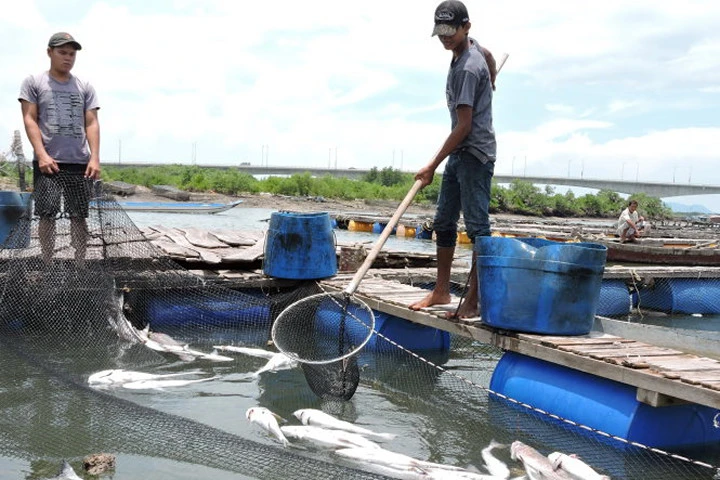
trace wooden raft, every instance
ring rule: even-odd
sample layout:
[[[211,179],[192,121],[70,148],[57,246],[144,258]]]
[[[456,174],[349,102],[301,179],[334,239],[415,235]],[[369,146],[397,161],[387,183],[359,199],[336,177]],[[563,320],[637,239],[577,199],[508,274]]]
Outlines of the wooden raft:
[[[654,406],[669,405],[684,401],[720,409],[720,361],[598,332],[582,336],[547,336],[505,331],[482,325],[479,318],[452,321],[445,318],[445,312],[456,310],[459,299],[454,296],[450,304],[417,311],[410,310],[408,306],[426,295],[429,290],[377,277],[363,279],[355,295],[373,309],[424,325],[433,327],[512,351],[636,387],[638,400]],[[349,284],[351,275],[342,275],[320,282],[327,290],[342,290]]]

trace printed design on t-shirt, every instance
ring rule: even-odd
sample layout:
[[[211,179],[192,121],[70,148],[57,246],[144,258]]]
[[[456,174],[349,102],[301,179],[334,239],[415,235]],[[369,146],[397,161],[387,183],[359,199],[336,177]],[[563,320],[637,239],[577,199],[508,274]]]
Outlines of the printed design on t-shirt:
[[[448,107],[448,108],[453,109],[455,102],[455,101],[452,90],[450,87],[449,82],[446,86],[446,99]]]
[[[53,91],[52,100],[47,107],[47,126],[50,133],[56,136],[69,137],[78,139],[82,139],[84,134],[83,130],[84,122],[84,107],[83,96],[77,92],[73,92]]]

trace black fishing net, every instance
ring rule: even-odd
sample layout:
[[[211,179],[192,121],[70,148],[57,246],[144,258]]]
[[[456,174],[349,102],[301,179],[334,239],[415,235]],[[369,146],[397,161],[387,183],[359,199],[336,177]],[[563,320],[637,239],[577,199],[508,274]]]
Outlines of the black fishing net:
[[[91,197],[84,238],[85,254],[79,259],[72,231],[77,221],[61,213],[56,217],[52,254],[43,258],[38,216],[22,216],[6,241],[0,264],[0,403],[0,478],[46,478],[56,474],[64,458],[80,473],[83,456],[104,451],[118,456],[112,478],[289,478],[298,479],[379,478],[391,472],[369,462],[349,462],[329,448],[284,446],[244,417],[248,408],[262,405],[285,419],[280,425],[298,423],[292,415],[297,409],[314,408],[375,431],[395,434],[395,439],[379,443],[386,449],[428,461],[488,474],[484,452],[493,440],[504,445],[491,451],[517,477],[524,474],[523,463],[511,458],[510,443],[520,440],[545,455],[555,451],[578,455],[596,470],[617,479],[711,479],[718,451],[711,448],[691,456],[706,463],[689,461],[615,440],[498,396],[489,388],[493,370],[504,353],[498,348],[426,327],[410,330],[407,339],[424,339],[405,349],[387,329],[397,320],[385,318],[361,351],[336,363],[292,365],[265,370],[267,360],[232,351],[229,347],[274,351],[268,343],[273,320],[293,302],[324,291],[314,282],[297,282],[293,285],[231,289],[179,267],[150,243],[117,203],[97,185],[88,184]],[[146,381],[189,380],[186,384],[150,383],[135,379],[124,384],[88,383],[99,372],[118,369],[172,377],[155,377]],[[399,478],[434,478],[425,469],[411,468]]]

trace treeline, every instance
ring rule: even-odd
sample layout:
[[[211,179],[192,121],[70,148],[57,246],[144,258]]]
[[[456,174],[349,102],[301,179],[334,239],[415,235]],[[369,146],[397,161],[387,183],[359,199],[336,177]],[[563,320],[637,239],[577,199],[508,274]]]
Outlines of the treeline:
[[[171,185],[184,190],[196,192],[214,192],[228,195],[253,194],[264,192],[281,195],[349,200],[360,199],[380,199],[401,201],[414,182],[413,175],[388,167],[381,169],[374,168],[359,181],[329,175],[317,178],[307,173],[293,175],[289,177],[270,177],[260,180],[247,173],[231,168],[224,169],[177,165],[166,166],[130,167],[105,166],[102,175],[104,181],[120,181],[148,187],[155,185]],[[575,195],[571,190],[564,194],[557,194],[551,186],[541,188],[518,178],[506,187],[493,183],[490,213],[503,213],[539,216],[616,218],[626,206],[628,201],[615,192],[604,189],[595,194]],[[665,219],[672,217],[672,211],[658,198],[639,193],[631,197],[639,201],[639,209],[646,218]],[[419,192],[416,201],[423,203],[436,203],[440,188],[441,174],[437,174],[433,183]]]

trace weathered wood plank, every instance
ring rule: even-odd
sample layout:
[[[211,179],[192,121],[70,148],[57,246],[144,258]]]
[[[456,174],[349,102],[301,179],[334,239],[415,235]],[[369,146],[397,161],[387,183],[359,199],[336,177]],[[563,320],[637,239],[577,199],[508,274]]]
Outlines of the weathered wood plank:
[[[663,358],[656,358],[649,360],[652,367],[659,368],[665,370],[677,371],[706,370],[720,370],[720,362],[715,360],[691,355],[679,355]]]
[[[207,231],[192,227],[187,227],[178,230],[185,234],[185,238],[192,244],[199,247],[212,249],[215,248],[227,248],[229,245],[219,240],[208,232]]]
[[[264,254],[264,240],[260,240],[254,245],[226,256],[223,259],[224,261],[229,262],[252,262],[256,261],[261,258]]]
[[[258,239],[251,235],[234,231],[221,229],[213,229],[208,232],[220,241],[226,244],[234,247],[243,246],[254,246]]]
[[[195,251],[197,252],[202,260],[210,264],[219,264],[223,259],[216,253],[201,247],[198,247],[190,243],[186,238],[183,233],[176,229],[159,226],[153,226],[154,229],[162,233],[177,244]]]
[[[152,244],[158,247],[161,251],[174,258],[200,258],[200,254],[195,250],[188,248],[166,239],[168,237],[162,237],[152,241]]]

